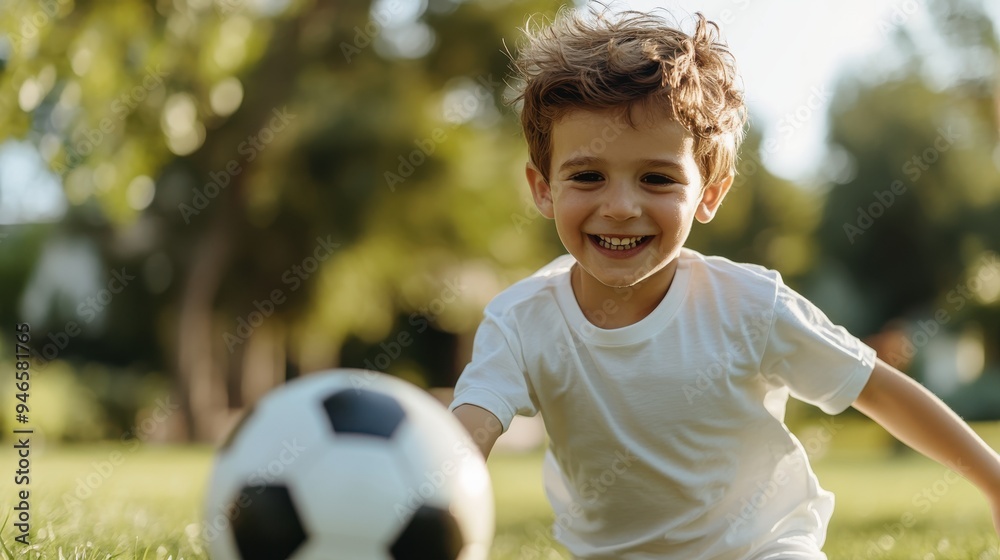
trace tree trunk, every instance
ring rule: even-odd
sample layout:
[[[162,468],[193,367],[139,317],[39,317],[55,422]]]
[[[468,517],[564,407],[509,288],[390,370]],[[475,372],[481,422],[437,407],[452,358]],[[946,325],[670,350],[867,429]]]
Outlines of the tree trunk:
[[[251,172],[249,164],[213,202],[210,213],[202,213],[201,218],[213,220],[205,236],[193,246],[193,256],[180,300],[176,342],[177,389],[186,424],[187,440],[216,441],[228,425],[231,415],[229,410],[230,398],[227,377],[226,349],[221,337],[223,330],[213,327],[214,301],[224,279],[235,244],[241,241],[240,227],[248,227],[241,215],[244,180]],[[212,139],[189,158],[203,178],[211,171],[224,169],[232,156],[231,147],[267,126],[273,116],[271,111],[286,106],[295,91],[296,79],[310,57],[300,50],[301,28],[335,14],[335,3],[328,0],[318,0],[291,19],[276,19],[276,28],[265,55],[249,74],[241,78],[246,94],[242,106],[219,128],[211,132]],[[261,332],[254,333],[244,348],[243,364],[236,369],[249,378],[239,380],[240,395],[248,405],[284,379],[284,337],[280,337],[282,348],[274,348],[274,339]],[[223,150],[212,153],[210,146],[225,146]],[[262,355],[266,364],[253,364]],[[271,364],[280,359],[280,367]]]
[[[177,371],[181,406],[186,419],[186,435],[188,440],[215,441],[223,419],[220,414],[226,412],[228,404],[224,377],[220,373],[226,369],[215,363],[213,347],[219,339],[212,323],[213,302],[222,280],[231,250],[233,229],[232,208],[222,207],[204,239],[194,247],[194,254],[182,295],[178,320]]]
[[[252,337],[248,340],[243,354],[240,381],[240,400],[243,406],[252,405],[272,389],[285,381],[285,354],[283,330],[282,325],[270,325],[266,324],[256,329]]]

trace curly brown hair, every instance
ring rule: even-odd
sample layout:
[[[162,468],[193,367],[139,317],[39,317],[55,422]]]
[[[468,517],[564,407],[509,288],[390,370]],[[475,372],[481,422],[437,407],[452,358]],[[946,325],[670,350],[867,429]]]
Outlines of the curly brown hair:
[[[520,118],[532,161],[548,182],[552,155],[551,137],[553,124],[569,112],[578,109],[615,111],[633,128],[632,108],[639,105],[655,109],[678,122],[695,137],[694,152],[705,185],[712,184],[735,172],[737,150],[743,139],[746,111],[734,57],[720,38],[718,25],[696,12],[695,32],[690,36],[657,15],[633,11],[613,13],[605,7],[603,11],[561,10],[551,24],[534,28],[530,19],[524,30],[528,40],[513,61],[514,70],[521,83],[513,103],[522,103]]]

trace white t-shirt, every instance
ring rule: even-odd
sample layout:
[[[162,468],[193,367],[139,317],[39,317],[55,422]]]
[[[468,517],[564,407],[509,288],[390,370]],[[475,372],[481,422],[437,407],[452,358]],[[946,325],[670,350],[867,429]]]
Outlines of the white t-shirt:
[[[507,430],[514,415],[543,415],[550,440],[544,471],[545,489],[555,513],[554,535],[576,557],[590,559],[734,559],[826,559],[821,550],[835,499],[818,484],[803,447],[782,422],[789,393],[834,415],[848,408],[860,393],[874,366],[876,353],[783,283],[777,272],[683,249],[670,290],[652,313],[635,324],[615,329],[600,329],[585,318],[573,294],[569,272],[576,260],[566,254],[503,292],[488,304],[474,342],[473,357],[459,379],[451,408],[470,403],[492,412]],[[614,301],[604,310],[614,313]]]

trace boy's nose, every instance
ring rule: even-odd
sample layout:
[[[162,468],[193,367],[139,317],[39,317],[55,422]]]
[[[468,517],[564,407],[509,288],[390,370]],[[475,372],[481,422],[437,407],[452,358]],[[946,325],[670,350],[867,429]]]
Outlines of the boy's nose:
[[[601,210],[602,216],[615,221],[622,221],[637,217],[642,214],[636,187],[625,181],[616,181],[605,189]]]

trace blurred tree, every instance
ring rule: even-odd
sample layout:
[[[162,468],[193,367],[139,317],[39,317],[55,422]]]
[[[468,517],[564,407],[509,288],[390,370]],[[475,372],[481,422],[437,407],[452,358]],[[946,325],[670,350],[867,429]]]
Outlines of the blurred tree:
[[[997,105],[1000,95],[996,80],[999,41],[990,20],[976,1],[937,1],[930,6],[935,33],[941,41],[930,41],[925,30],[895,29],[893,54],[845,78],[835,96],[830,115],[834,183],[830,189],[818,235],[822,258],[812,276],[821,300],[860,334],[894,330],[893,321],[923,322],[931,332],[909,336],[901,342],[912,347],[946,329],[958,331],[972,323],[982,329],[987,365],[1000,363],[1000,261],[1000,188]],[[830,287],[839,283],[848,286],[846,293]],[[938,46],[931,52],[922,51],[931,42]],[[922,33],[920,42],[911,34]]]
[[[506,45],[513,47],[528,13],[555,11],[555,1],[403,1],[171,0],[80,3],[0,0],[0,138],[27,138],[61,179],[70,208],[61,223],[21,228],[0,240],[0,316],[14,321],[34,267],[62,239],[85,239],[107,276],[123,268],[137,277],[59,357],[170,373],[183,410],[182,434],[193,439],[214,440],[238,410],[290,375],[338,365],[374,367],[426,384],[448,383],[461,365],[448,358],[465,346],[489,297],[562,251],[553,229],[537,215],[524,187],[523,166],[527,156],[515,121],[499,101],[508,93]],[[974,5],[939,3],[938,26],[953,58],[934,67],[956,69],[942,74],[925,68],[905,30],[897,34],[897,48],[910,56],[883,81],[845,81],[831,116],[840,171],[827,199],[771,175],[760,163],[761,139],[752,135],[744,145],[739,182],[712,226],[694,229],[692,247],[780,269],[792,285],[812,286],[834,314],[861,308],[848,323],[858,332],[872,332],[916,306],[949,305],[948,291],[966,280],[1000,239],[995,157],[994,33]],[[991,341],[998,337],[996,305],[971,297],[961,314],[982,323]],[[865,211],[900,179],[906,186],[869,226],[858,222]],[[51,335],[80,317],[76,300],[44,321]],[[860,293],[859,305],[846,307],[825,282],[840,277]]]
[[[0,76],[0,99],[19,101],[0,105],[0,135],[28,138],[62,179],[71,209],[51,235],[94,239],[105,269],[141,270],[147,289],[128,290],[108,308],[131,309],[132,320],[111,320],[92,338],[120,341],[115,361],[146,360],[175,374],[188,438],[213,439],[226,424],[230,410],[252,401],[286,377],[286,369],[307,371],[339,364],[339,348],[350,336],[373,344],[389,335],[401,315],[414,336],[429,328],[456,333],[474,326],[489,288],[537,263],[545,252],[528,231],[537,228],[517,187],[524,159],[512,122],[498,118],[508,60],[500,49],[538,4],[516,2],[497,7],[485,2],[376,3],[159,0],[95,4],[9,2],[1,26],[7,44]],[[75,345],[63,356],[109,359],[89,346]]]
[[[795,287],[813,266],[816,252],[813,234],[819,222],[822,199],[819,193],[811,192],[772,174],[763,163],[763,147],[759,133],[752,128],[742,146],[733,186],[716,218],[706,226],[695,224],[688,245],[706,254],[718,254],[740,262],[756,263],[780,271],[787,282]]]

